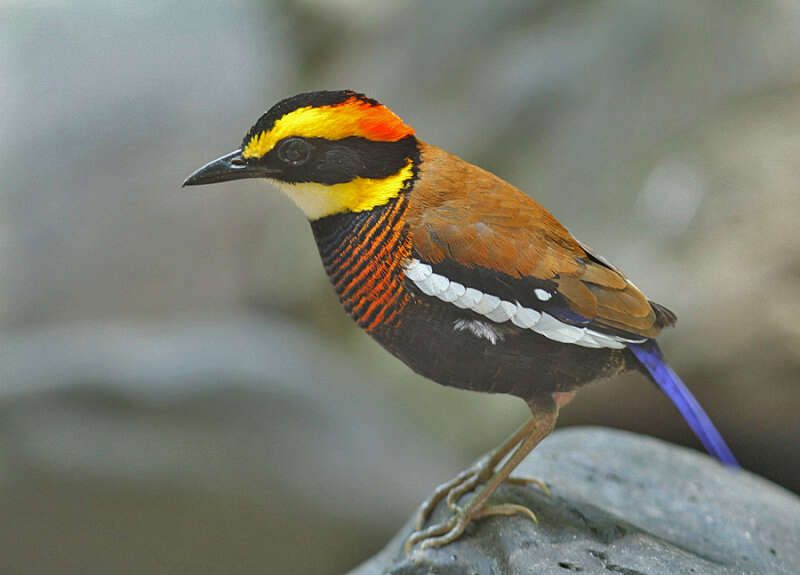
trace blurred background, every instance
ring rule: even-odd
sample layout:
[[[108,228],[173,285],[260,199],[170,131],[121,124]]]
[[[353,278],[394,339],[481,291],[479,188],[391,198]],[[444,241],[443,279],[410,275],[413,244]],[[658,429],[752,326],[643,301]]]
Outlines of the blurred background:
[[[623,268],[650,297],[674,309],[680,323],[662,336],[664,350],[722,430],[744,466],[796,492],[800,490],[800,235],[800,4],[792,1],[679,0],[643,3],[587,0],[402,1],[332,0],[201,2],[1,1],[0,32],[0,563],[3,573],[341,573],[377,551],[429,493],[525,419],[522,401],[445,389],[419,378],[360,332],[341,310],[325,277],[306,221],[288,199],[257,181],[181,190],[181,181],[198,166],[235,148],[256,117],[278,100],[304,90],[352,88],[378,98],[416,128],[419,136],[501,175],[543,203],[582,240]],[[587,388],[563,413],[560,425],[599,424],[633,430],[698,448],[698,444],[668,401],[640,376],[629,376]]]

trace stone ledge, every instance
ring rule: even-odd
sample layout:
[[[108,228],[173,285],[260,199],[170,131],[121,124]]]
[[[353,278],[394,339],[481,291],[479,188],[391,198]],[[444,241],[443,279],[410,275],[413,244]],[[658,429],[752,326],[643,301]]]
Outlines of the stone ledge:
[[[790,492],[746,471],[728,470],[701,453],[628,432],[599,428],[572,428],[556,432],[533,452],[515,473],[544,480],[552,489],[550,498],[537,488],[503,485],[495,499],[527,505],[538,515],[538,525],[523,517],[492,517],[474,523],[460,540],[440,549],[414,550],[407,558],[401,547],[411,528],[411,520],[382,552],[350,573],[354,575],[402,574],[501,575],[582,573],[586,575],[616,573],[635,575],[796,574],[800,568],[800,500]],[[441,504],[434,512],[433,522],[443,518],[445,510]]]

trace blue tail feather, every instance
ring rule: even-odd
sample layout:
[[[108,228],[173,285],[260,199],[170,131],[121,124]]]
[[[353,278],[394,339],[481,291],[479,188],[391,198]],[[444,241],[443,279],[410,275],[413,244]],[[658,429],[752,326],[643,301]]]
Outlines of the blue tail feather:
[[[650,340],[641,344],[629,344],[628,347],[645,368],[657,385],[671,400],[709,453],[713,455],[726,465],[733,467],[741,467],[706,413],[689,390],[667,363],[655,341]]]

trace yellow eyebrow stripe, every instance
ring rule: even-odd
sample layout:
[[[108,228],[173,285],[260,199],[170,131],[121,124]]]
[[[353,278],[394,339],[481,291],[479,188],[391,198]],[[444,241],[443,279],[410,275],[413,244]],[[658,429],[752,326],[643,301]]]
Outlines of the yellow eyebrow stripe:
[[[299,108],[278,119],[270,130],[261,132],[252,137],[243,150],[243,157],[248,159],[263,157],[282,139],[290,136],[336,140],[354,136],[372,140],[390,142],[399,140],[414,133],[413,129],[403,123],[401,119],[383,105],[376,105],[352,97],[342,103],[328,106]]]

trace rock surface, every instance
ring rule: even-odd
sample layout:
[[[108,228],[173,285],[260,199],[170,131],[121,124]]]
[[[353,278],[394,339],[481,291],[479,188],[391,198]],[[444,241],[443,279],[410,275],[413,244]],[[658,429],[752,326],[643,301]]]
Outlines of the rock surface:
[[[727,470],[705,455],[636,434],[600,428],[573,428],[554,433],[517,469],[517,475],[541,478],[552,490],[549,498],[539,488],[504,485],[495,496],[499,500],[525,504],[537,513],[538,525],[523,517],[496,517],[475,522],[461,539],[440,549],[414,550],[406,557],[402,545],[411,528],[410,521],[380,554],[353,571],[349,575],[412,574],[592,574],[621,573],[627,575],[738,574],[797,574],[800,569],[800,498],[752,473]],[[445,516],[441,505],[435,511],[433,522]]]

